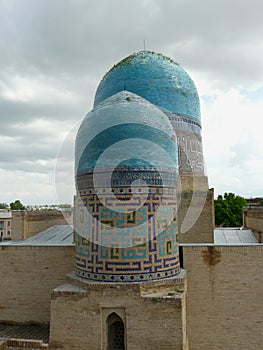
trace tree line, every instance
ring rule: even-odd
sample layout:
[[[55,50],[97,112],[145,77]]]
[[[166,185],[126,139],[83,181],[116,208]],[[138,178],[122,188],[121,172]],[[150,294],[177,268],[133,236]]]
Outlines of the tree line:
[[[26,210],[26,207],[19,201],[21,200],[15,200],[15,201],[10,203],[9,205],[6,203],[0,203],[0,209],[4,209],[19,210]]]
[[[246,200],[242,197],[233,193],[225,193],[224,196],[220,195],[214,200],[215,220],[215,225],[223,227],[241,227],[243,220],[242,216],[243,208],[247,206]]]

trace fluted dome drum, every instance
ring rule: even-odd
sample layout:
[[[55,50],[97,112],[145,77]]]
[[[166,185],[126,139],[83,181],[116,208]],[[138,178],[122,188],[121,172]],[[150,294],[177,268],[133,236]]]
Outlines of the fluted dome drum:
[[[141,97],[127,91],[123,91],[103,100],[87,115],[79,129],[76,141],[75,169],[77,193],[75,206],[76,274],[83,279],[105,282],[138,282],[161,279],[177,275],[179,271],[176,213],[176,192],[178,172],[178,156],[176,136],[168,117],[158,108]]]

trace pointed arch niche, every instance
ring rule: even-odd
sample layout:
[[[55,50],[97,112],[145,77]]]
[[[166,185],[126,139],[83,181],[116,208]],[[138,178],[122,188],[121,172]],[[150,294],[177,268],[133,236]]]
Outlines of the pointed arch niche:
[[[120,317],[114,312],[112,312],[108,317],[106,323],[107,323],[106,328],[107,326],[107,350],[125,350],[125,326],[123,321],[121,317]]]
[[[126,321],[125,308],[121,307],[111,308],[106,307],[102,307],[101,310],[102,332],[102,350],[127,350],[126,341]]]

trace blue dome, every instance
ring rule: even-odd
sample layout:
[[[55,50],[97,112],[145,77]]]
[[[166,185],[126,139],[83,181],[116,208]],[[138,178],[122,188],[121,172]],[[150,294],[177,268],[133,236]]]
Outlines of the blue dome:
[[[176,136],[168,117],[158,108],[142,98],[129,92],[123,91],[105,100],[86,116],[79,130],[76,141],[76,173],[79,174],[99,168],[115,167],[119,165],[129,167],[144,167],[150,165],[155,167],[170,168],[177,169],[178,165]]]
[[[164,111],[200,119],[200,104],[197,90],[190,76],[176,63],[172,60],[160,54],[148,51],[141,51],[125,58],[112,68],[104,77],[98,86],[95,98],[94,107],[107,98],[121,91],[126,90],[134,93],[142,97],[160,108]]]
[[[130,283],[164,279],[178,275],[180,269],[178,243],[176,237],[178,232],[176,219],[178,171],[178,153],[176,136],[168,116],[157,107],[141,97],[127,91],[121,91],[102,101],[84,119],[77,134],[75,161],[77,195],[75,204],[76,273],[80,278],[102,282]]]

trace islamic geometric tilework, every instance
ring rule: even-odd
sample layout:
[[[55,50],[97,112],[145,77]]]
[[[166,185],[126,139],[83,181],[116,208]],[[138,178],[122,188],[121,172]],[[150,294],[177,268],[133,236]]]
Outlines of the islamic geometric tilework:
[[[75,219],[75,232],[77,275],[85,279],[108,282],[137,282],[160,279],[174,276],[179,273],[179,265],[176,216],[176,187],[164,188],[156,185],[147,187],[134,186],[131,193],[129,187],[118,187],[94,189],[89,188],[80,190],[75,205],[76,210]]]
[[[202,136],[187,132],[181,132],[177,131],[178,146],[179,154],[178,152],[179,164],[179,170],[180,174],[191,173],[195,175],[204,175],[204,162],[201,137]]]
[[[142,181],[149,186],[157,186],[155,187],[161,189],[164,187],[168,188],[177,186],[177,181],[178,173],[176,169],[166,169],[158,167],[157,171],[154,167],[145,166],[135,167],[126,167],[118,166],[118,167],[103,169],[96,169],[96,184],[94,184],[93,174],[94,176],[93,170],[88,170],[82,173],[78,174],[77,178],[78,190],[84,190],[91,191],[95,186],[102,190],[106,191],[108,187],[112,187],[115,193],[119,191],[123,190],[130,194],[131,190],[131,184],[135,181],[141,180]],[[107,183],[108,174],[110,174],[110,183]]]
[[[178,146],[179,173],[183,174],[204,175],[204,161],[202,141],[201,132],[201,124],[199,120],[188,116],[184,116],[172,113],[166,112],[165,113],[169,118],[169,119],[174,129],[177,138]]]

